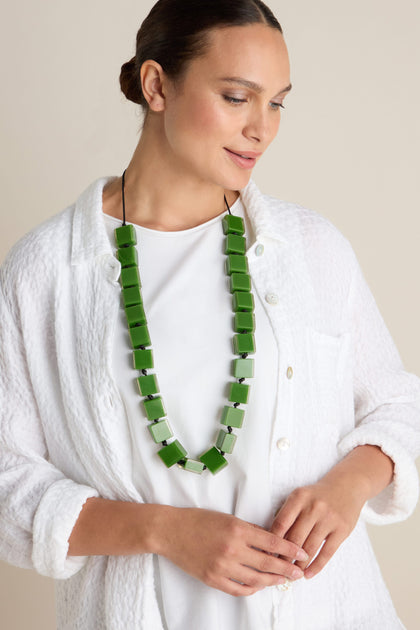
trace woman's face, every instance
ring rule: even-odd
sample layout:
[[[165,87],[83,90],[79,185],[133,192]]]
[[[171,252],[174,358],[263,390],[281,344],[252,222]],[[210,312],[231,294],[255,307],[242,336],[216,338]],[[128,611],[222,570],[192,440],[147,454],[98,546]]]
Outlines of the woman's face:
[[[197,58],[191,62],[181,83],[168,89],[163,119],[167,156],[184,174],[188,173],[198,180],[213,183],[226,189],[237,190],[246,186],[256,163],[277,134],[280,121],[282,103],[290,87],[290,70],[287,50],[282,34],[274,28],[259,24],[225,28],[211,31],[210,36],[211,45],[206,54]]]

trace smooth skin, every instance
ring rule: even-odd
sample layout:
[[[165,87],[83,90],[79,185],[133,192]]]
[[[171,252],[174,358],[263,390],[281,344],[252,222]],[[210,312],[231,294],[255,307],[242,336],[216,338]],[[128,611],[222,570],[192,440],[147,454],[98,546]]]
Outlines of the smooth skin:
[[[262,155],[278,133],[282,104],[291,86],[287,48],[281,33],[265,24],[216,29],[210,33],[210,45],[205,54],[191,62],[181,83],[173,84],[154,60],[145,61],[141,69],[142,87],[149,109],[142,134],[126,173],[126,203],[129,221],[152,229],[170,231],[194,227],[224,212],[224,193],[231,205],[249,181],[252,170],[242,168],[230,157],[228,150],[240,153],[251,151]],[[376,446],[364,445],[356,448],[314,484],[295,489],[279,509],[269,532],[228,514],[196,508],[180,508],[163,505],[130,503],[93,497],[85,503],[69,539],[69,555],[122,555],[152,553],[163,555],[186,572],[210,586],[235,596],[250,595],[266,587],[319,573],[354,528],[365,502],[378,494],[393,480],[393,461]],[[116,178],[106,187],[103,194],[103,211],[121,219],[121,178]]]

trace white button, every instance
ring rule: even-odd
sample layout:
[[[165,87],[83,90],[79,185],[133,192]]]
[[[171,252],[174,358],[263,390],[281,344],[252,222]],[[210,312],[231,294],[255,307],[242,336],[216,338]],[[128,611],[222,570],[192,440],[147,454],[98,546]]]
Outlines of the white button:
[[[279,301],[279,297],[277,294],[273,293],[268,293],[265,297],[266,301],[270,304],[274,305],[278,303]]]
[[[287,377],[289,380],[292,379],[293,375],[293,369],[290,365],[287,369]]]
[[[264,246],[261,244],[260,244],[256,247],[255,251],[255,255],[258,256],[262,256],[264,252]]]
[[[289,590],[292,586],[292,582],[288,581],[290,580],[285,580],[287,581],[283,584],[281,584],[277,585],[277,589],[283,591]]]
[[[290,445],[290,442],[288,438],[284,437],[278,440],[276,444],[278,449],[283,451],[289,449]]]

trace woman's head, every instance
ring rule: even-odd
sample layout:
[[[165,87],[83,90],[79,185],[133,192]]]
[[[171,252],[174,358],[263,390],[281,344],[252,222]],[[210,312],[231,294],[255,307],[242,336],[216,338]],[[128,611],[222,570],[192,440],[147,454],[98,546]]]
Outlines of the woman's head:
[[[138,31],[135,56],[122,66],[120,78],[121,88],[127,99],[139,104],[147,111],[148,105],[142,90],[140,72],[143,63],[147,60],[152,59],[160,64],[168,78],[175,82],[182,80],[189,63],[194,59],[205,53],[209,45],[209,34],[213,29],[254,24],[264,24],[282,33],[281,26],[269,8],[260,0],[159,0],[154,6]]]

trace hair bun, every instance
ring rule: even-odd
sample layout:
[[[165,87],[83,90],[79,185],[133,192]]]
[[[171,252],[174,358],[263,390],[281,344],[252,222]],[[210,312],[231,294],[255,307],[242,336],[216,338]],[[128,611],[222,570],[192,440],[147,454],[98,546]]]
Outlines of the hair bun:
[[[140,78],[139,73],[137,70],[136,57],[134,56],[131,60],[123,64],[121,68],[120,79],[120,83],[121,89],[127,99],[137,104],[142,104],[144,99],[140,85]]]

